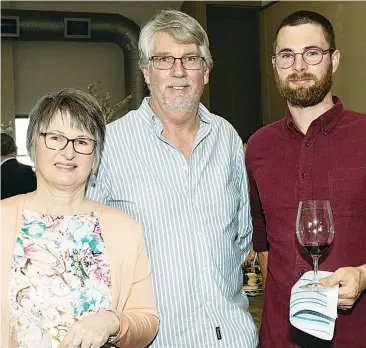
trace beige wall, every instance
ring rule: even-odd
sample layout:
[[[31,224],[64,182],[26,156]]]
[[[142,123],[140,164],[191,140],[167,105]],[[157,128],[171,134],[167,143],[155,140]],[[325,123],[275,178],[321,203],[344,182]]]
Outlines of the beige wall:
[[[123,53],[117,45],[106,43],[41,42],[8,41],[3,40],[1,56],[2,70],[1,78],[2,84],[2,92],[1,97],[2,101],[1,112],[3,121],[13,120],[15,114],[28,114],[31,108],[40,97],[51,91],[66,87],[85,87],[91,83],[100,81],[105,90],[109,90],[113,103],[122,100],[125,94],[124,85]],[[37,2],[25,1],[8,1],[1,4],[3,8],[7,8],[33,10],[86,12],[107,13],[117,13],[135,21],[140,26],[147,22],[157,10],[171,8],[179,9],[182,1],[41,1]]]
[[[15,113],[19,115],[28,113],[38,99],[49,92],[68,87],[73,87],[85,89],[89,84],[100,81],[102,88],[110,92],[113,104],[125,97],[124,65],[123,67],[124,58],[122,50],[116,45],[111,43],[55,42],[29,42],[13,42],[14,71]]]
[[[14,90],[13,67],[13,59],[12,61],[13,52],[12,41],[2,41],[1,44],[1,121],[6,129],[10,121],[13,131],[14,129],[14,116],[15,112],[14,101]]]
[[[346,108],[366,113],[366,32],[366,2],[330,1],[317,1],[295,2],[282,1],[262,11],[260,20],[261,34],[261,59],[262,81],[262,108],[264,124],[270,123],[283,117],[285,105],[275,86],[271,61],[272,47],[275,32],[279,24],[286,16],[295,11],[304,9],[319,12],[329,19],[335,30],[337,48],[341,51],[341,57],[340,66],[334,77],[333,93],[341,98]]]
[[[15,110],[14,105],[14,89],[13,66],[13,46],[11,41],[2,40],[1,43],[1,121],[6,129],[10,121],[12,124],[12,128],[14,131],[14,114]],[[10,1],[5,1],[0,3],[3,9],[10,9]]]

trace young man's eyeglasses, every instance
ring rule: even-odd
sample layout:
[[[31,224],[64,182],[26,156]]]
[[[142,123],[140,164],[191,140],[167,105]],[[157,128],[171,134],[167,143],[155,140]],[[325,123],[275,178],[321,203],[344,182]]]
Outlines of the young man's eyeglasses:
[[[334,51],[333,47],[326,50],[321,50],[323,49],[315,47],[313,48],[309,48],[305,49],[302,53],[295,53],[290,50],[284,50],[274,55],[272,55],[272,59],[274,59],[277,66],[281,69],[286,69],[292,67],[295,62],[296,55],[301,55],[303,60],[309,65],[317,65],[321,63],[324,55],[328,53],[332,53]]]
[[[49,149],[54,150],[61,150],[65,149],[69,142],[72,142],[74,151],[80,154],[87,155],[92,154],[97,143],[95,140],[86,137],[82,137],[73,139],[70,139],[60,134],[50,132],[52,133],[40,133],[40,135],[44,137],[45,146]]]
[[[148,59],[153,62],[153,66],[157,69],[162,70],[168,70],[172,68],[175,63],[176,60],[180,60],[184,69],[189,70],[200,70],[203,66],[204,61],[205,63],[205,58],[200,56],[188,55],[189,56],[185,56],[178,58],[171,56],[153,56]]]

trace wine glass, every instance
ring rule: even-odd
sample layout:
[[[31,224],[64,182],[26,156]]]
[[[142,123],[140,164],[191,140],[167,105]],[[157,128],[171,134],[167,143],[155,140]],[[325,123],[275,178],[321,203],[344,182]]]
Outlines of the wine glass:
[[[318,274],[318,260],[327,249],[334,239],[334,224],[332,212],[329,200],[308,200],[306,201],[300,201],[299,204],[296,225],[296,234],[299,242],[310,255],[313,258],[314,274],[313,280],[309,283],[300,287],[302,289],[325,290],[331,288],[320,284]]]

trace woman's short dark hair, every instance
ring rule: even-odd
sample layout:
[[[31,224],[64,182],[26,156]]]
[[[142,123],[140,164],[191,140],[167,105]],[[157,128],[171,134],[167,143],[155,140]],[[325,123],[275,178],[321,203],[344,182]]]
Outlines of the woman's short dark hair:
[[[83,91],[71,88],[67,88],[56,92],[50,93],[42,97],[36,104],[30,112],[29,117],[29,124],[27,132],[26,146],[31,160],[36,164],[35,160],[36,146],[37,140],[41,132],[46,132],[56,113],[60,111],[62,118],[66,117],[67,112],[70,116],[71,126],[86,131],[94,137],[97,142],[94,152],[93,173],[96,173],[100,160],[105,138],[105,119],[100,106],[96,99],[89,94]]]
[[[335,36],[333,27],[329,20],[322,15],[316,12],[304,10],[300,10],[302,11],[297,11],[291,14],[284,19],[280,24],[276,32],[273,47],[274,52],[276,52],[278,34],[281,29],[286,26],[296,26],[306,24],[312,24],[321,26],[326,40],[328,43],[330,48],[336,49]]]

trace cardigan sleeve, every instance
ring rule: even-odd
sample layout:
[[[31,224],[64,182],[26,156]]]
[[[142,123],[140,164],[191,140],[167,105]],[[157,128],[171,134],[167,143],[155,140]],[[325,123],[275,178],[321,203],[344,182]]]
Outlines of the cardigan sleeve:
[[[153,340],[157,333],[158,329],[159,318],[157,314],[153,293],[151,278],[151,273],[143,238],[141,235],[136,263],[132,287],[126,303],[123,310],[112,311],[120,318],[120,331],[111,345],[122,348],[129,347],[137,348],[140,347],[145,347]]]

